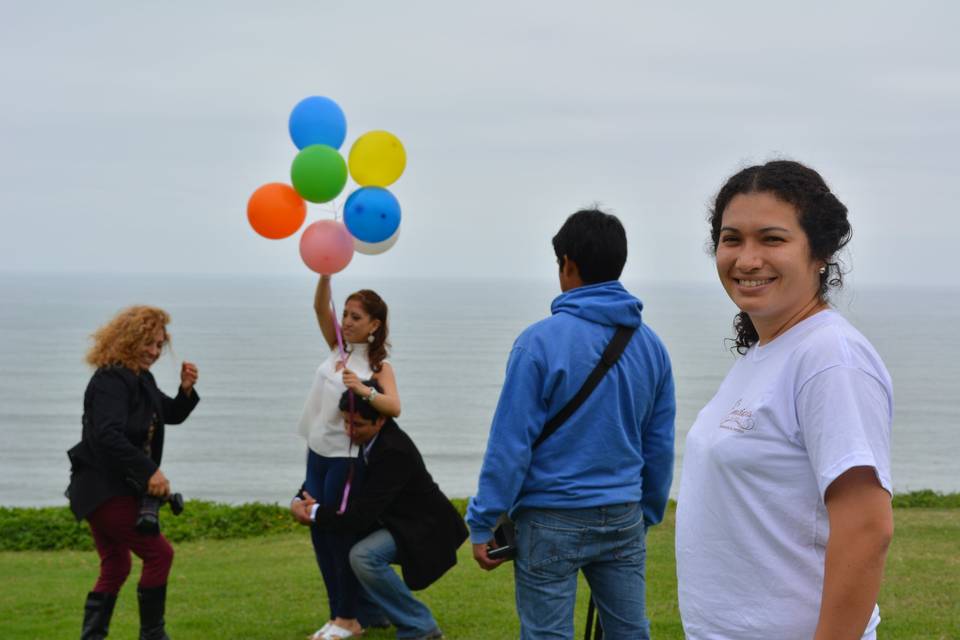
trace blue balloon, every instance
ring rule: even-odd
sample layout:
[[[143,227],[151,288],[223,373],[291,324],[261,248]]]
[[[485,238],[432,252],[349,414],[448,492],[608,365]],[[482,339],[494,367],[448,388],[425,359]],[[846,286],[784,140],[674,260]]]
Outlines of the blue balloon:
[[[379,187],[364,187],[356,190],[347,198],[344,208],[344,222],[351,234],[360,241],[370,243],[376,243],[389,239],[399,227],[401,216],[399,201],[386,189]]]
[[[324,144],[339,150],[346,136],[346,120],[343,112],[337,103],[328,98],[320,96],[313,96],[301,100],[294,108],[290,115],[289,122],[289,131],[291,138],[298,149],[302,149],[313,144]]]

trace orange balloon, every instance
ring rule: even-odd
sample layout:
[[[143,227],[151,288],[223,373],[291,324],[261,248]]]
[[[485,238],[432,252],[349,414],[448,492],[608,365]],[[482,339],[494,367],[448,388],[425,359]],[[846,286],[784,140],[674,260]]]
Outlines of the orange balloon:
[[[306,203],[291,186],[281,183],[268,183],[257,189],[249,199],[247,209],[248,221],[257,233],[269,239],[281,239],[291,236],[301,227],[305,219],[307,210]]]

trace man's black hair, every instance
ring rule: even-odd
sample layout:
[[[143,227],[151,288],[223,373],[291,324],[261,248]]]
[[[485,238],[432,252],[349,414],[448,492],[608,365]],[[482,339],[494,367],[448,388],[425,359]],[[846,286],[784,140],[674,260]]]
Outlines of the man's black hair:
[[[627,242],[624,228],[618,218],[597,209],[584,209],[570,215],[552,240],[553,247],[558,261],[562,269],[564,256],[576,263],[581,278],[585,284],[592,284],[619,279],[627,259]]]
[[[372,405],[357,394],[353,394],[353,413],[366,420],[374,422],[382,416]],[[339,410],[345,412],[349,412],[351,408],[350,403],[350,396],[351,392],[347,390],[341,396],[339,403]],[[382,393],[382,389],[378,383],[374,380],[361,381],[366,386],[377,390],[378,393]]]

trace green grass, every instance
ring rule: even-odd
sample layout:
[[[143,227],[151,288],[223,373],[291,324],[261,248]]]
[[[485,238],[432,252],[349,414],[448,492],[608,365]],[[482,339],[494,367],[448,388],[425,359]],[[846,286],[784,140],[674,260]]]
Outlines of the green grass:
[[[254,537],[197,540],[177,544],[168,603],[168,629],[173,640],[302,639],[321,624],[327,609],[306,529]],[[880,602],[883,617],[882,638],[960,639],[960,509],[896,508],[896,532]],[[0,552],[0,636],[3,640],[78,637],[83,601],[97,574],[97,555],[91,550]],[[518,637],[518,625],[513,605],[512,570],[508,565],[488,574],[475,566],[467,544],[460,551],[460,564],[420,596],[429,605],[449,638],[476,640]],[[648,605],[654,638],[683,638],[677,607],[673,546],[674,521],[672,508],[663,524],[651,530],[648,542]],[[135,562],[134,573],[122,591],[110,637],[135,638],[137,622],[135,587],[139,565]],[[577,637],[581,637],[586,608],[586,589],[580,588],[577,615]],[[393,631],[371,630],[364,636],[370,640],[393,638]]]

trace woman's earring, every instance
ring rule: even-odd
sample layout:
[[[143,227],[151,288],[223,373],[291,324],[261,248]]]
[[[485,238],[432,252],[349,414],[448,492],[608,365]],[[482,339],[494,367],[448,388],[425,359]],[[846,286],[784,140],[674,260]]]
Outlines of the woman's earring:
[[[825,274],[827,270],[826,266],[821,266],[819,269],[819,274],[823,275],[824,274]]]
[[[368,343],[372,343],[375,341],[375,337],[374,333],[370,333],[367,339]]]

